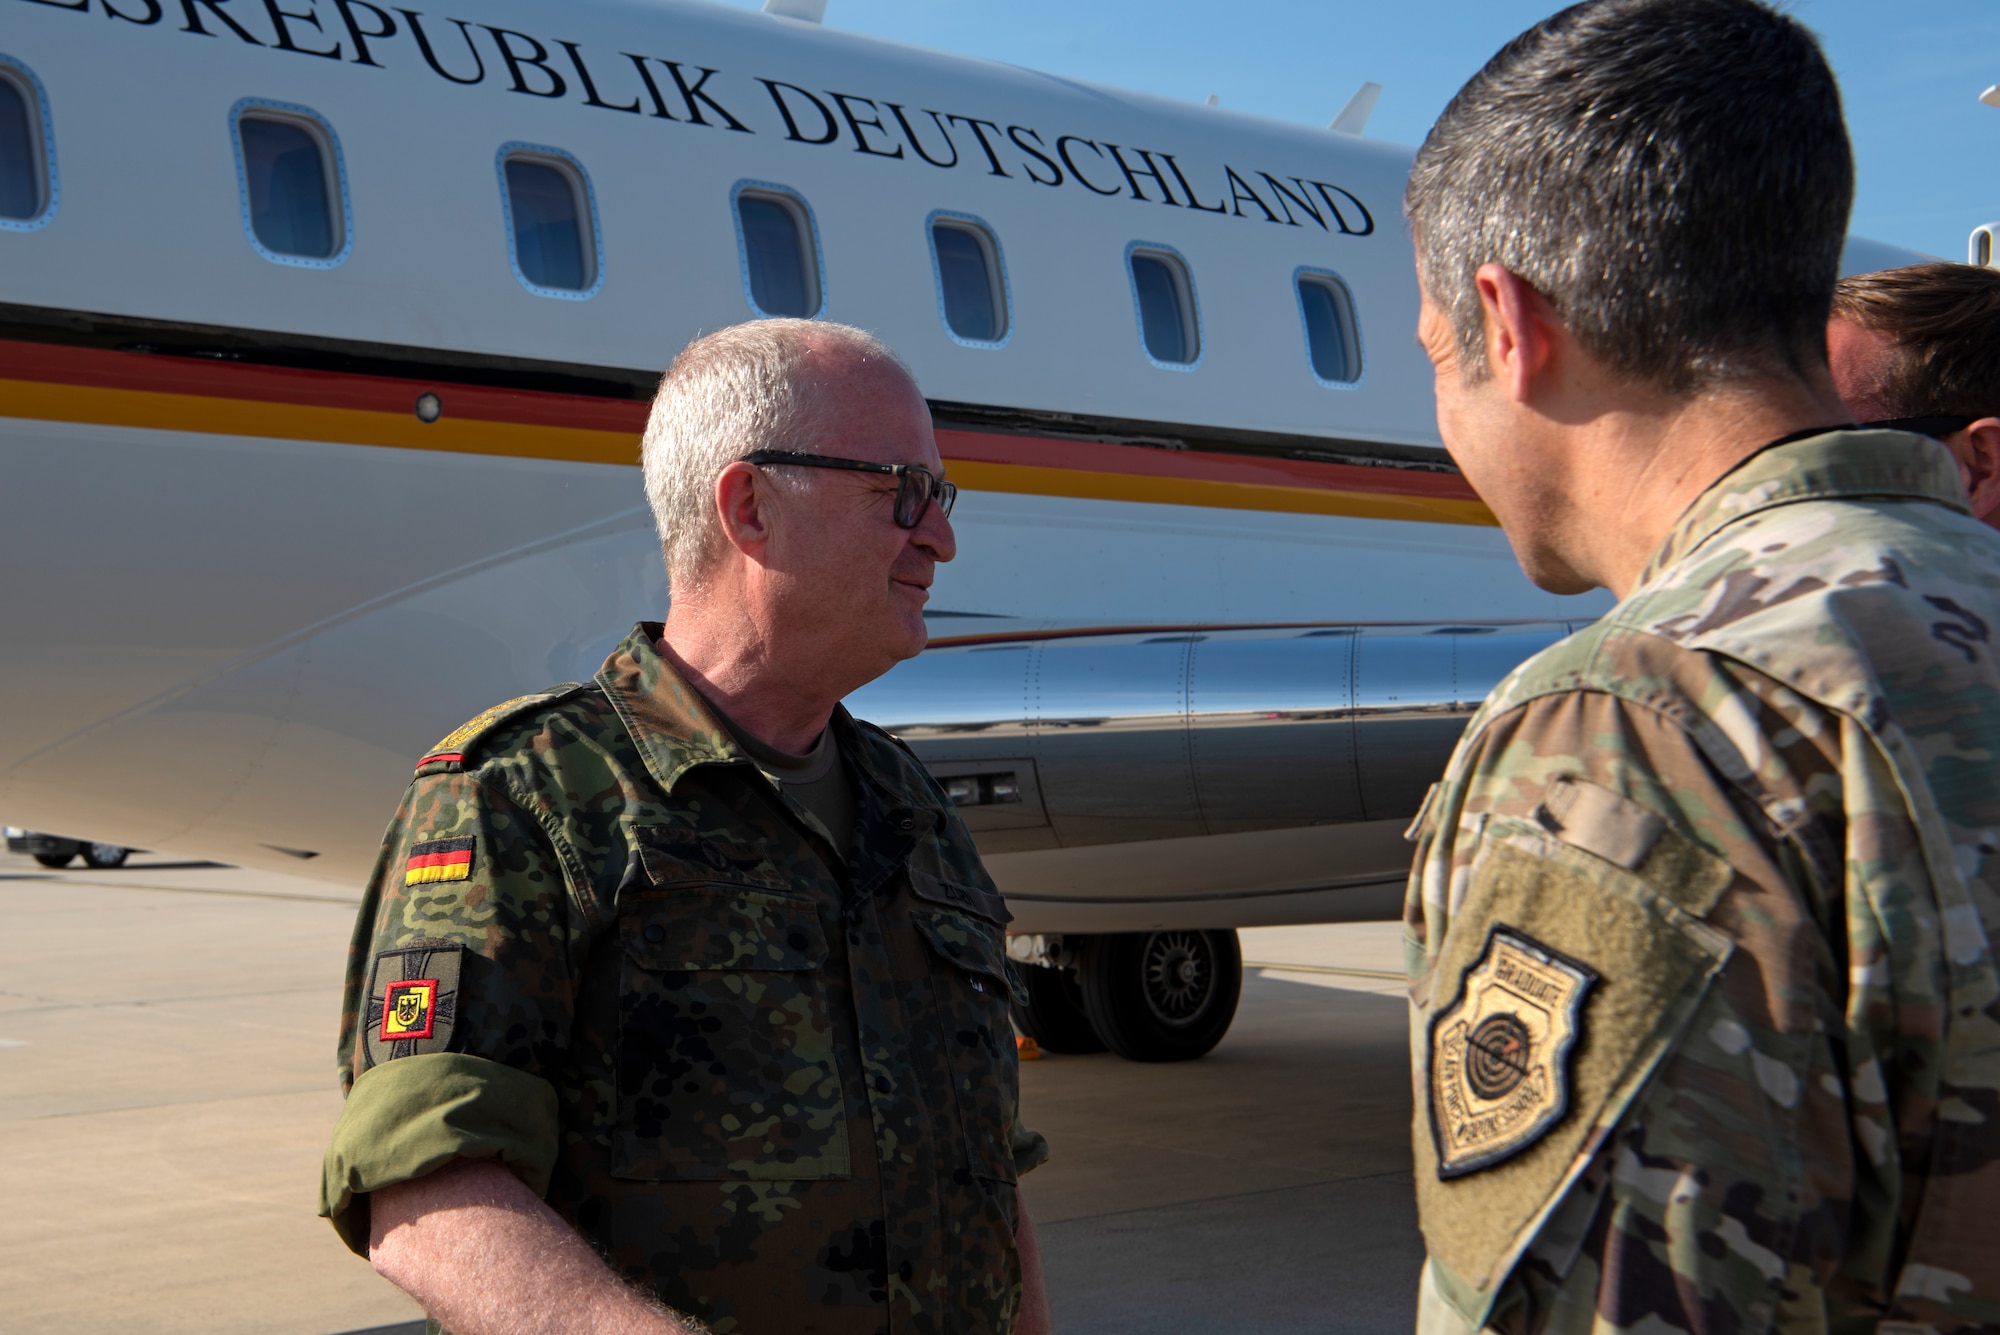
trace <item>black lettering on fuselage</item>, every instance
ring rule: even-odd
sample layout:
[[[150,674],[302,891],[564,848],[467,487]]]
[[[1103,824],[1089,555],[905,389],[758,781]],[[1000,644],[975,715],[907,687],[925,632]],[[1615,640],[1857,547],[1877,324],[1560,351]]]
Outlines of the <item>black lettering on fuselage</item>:
[[[253,36],[221,8],[230,0],[181,0],[185,21],[182,31],[208,36],[217,36],[203,27],[201,18],[197,11],[197,7],[207,9],[212,17],[231,31],[244,42],[261,46],[265,44]]]
[[[163,11],[159,0],[142,0],[146,7],[146,13],[142,18],[121,10],[110,0],[101,0],[107,18],[129,22],[142,26],[148,26],[159,23],[163,16]]]
[[[1340,187],[1313,180],[1311,184],[1324,201],[1335,222],[1343,234],[1361,236],[1372,235],[1375,225],[1372,216],[1362,202],[1350,192]],[[1338,204],[1329,192],[1337,193],[1351,203],[1361,216],[1362,226],[1358,228],[1351,227]]]
[[[353,63],[381,68],[380,63],[373,59],[367,44],[369,38],[384,39],[394,36],[397,30],[394,19],[386,12],[368,0],[334,0],[351,39],[354,49]],[[378,21],[377,28],[365,30],[357,23],[353,11],[356,7],[369,11]]]
[[[1095,194],[1109,196],[1124,193],[1116,187],[1105,188],[1095,185],[1079,168],[1070,154],[1068,146],[1073,143],[1082,143],[1103,158],[1103,152],[1096,142],[1074,135],[1065,135],[1058,138],[1056,145],[1057,154],[1072,176]]]
[[[970,127],[985,153],[990,165],[989,175],[1010,178],[1010,174],[1005,171],[992,145],[987,138],[983,127],[990,128],[998,135],[1000,129],[995,122],[978,118],[952,115],[947,118],[951,123],[964,123]]]
[[[1230,166],[1225,165],[1226,178],[1231,188],[1231,203],[1233,216],[1243,217],[1241,205],[1246,200],[1255,204],[1262,212],[1268,221],[1275,224],[1282,224],[1280,220],[1246,180]]]
[[[1289,225],[1301,226],[1292,215],[1291,206],[1295,205],[1325,231],[1326,223],[1318,208],[1310,202],[1308,188],[1296,178],[1292,179],[1299,187],[1299,194],[1295,194],[1269,173],[1260,171],[1260,175],[1272,191]]]
[[[1022,151],[1041,163],[1054,173],[1053,177],[1045,179],[1037,173],[1031,164],[1023,164],[1024,173],[1036,183],[1054,187],[1060,186],[1064,178],[1062,170],[1055,162],[1037,148],[1029,146],[1022,138],[1024,134],[1034,139],[1037,146],[1044,143],[1039,133],[1029,128],[1011,124],[1007,131],[1010,140]]]
[[[830,144],[839,137],[839,124],[832,112],[810,92],[793,84],[759,78],[759,82],[764,84],[785,123],[789,140],[816,145]],[[815,137],[801,133],[789,102],[779,89],[787,89],[805,98],[823,118],[823,133]]]
[[[900,159],[905,155],[900,144],[891,152],[869,146],[864,132],[870,128],[887,135],[887,128],[878,116],[870,118],[857,115],[851,103],[863,103],[872,110],[877,109],[874,100],[828,90],[828,94],[839,108],[855,139],[857,153]]]
[[[296,45],[288,20],[311,24],[312,28],[324,35],[324,30],[310,0],[306,12],[296,12],[283,9],[278,0],[264,0],[266,11],[271,20],[277,39],[273,46],[277,49],[337,60],[343,59],[343,51],[337,41],[330,50]]]
[[[546,98],[564,97],[568,87],[561,75],[548,65],[549,51],[538,39],[526,34],[482,24],[492,37],[508,69],[512,82],[511,91]],[[529,86],[526,69],[539,70],[549,81],[544,87]],[[532,54],[516,52],[509,38],[518,38],[532,47]]]
[[[586,105],[622,112],[637,114],[641,111],[641,102],[636,96],[629,105],[614,104],[603,101],[580,51],[577,43],[558,39],[558,43],[566,50],[584,91]]]
[[[1140,149],[1131,150],[1139,154],[1144,165],[1136,171],[1126,160],[1119,145],[1106,141],[1102,144],[1123,173],[1134,199],[1143,202],[1151,202],[1140,186],[1138,176],[1149,176],[1156,182],[1164,197],[1163,202],[1171,206],[1180,206],[1149,151]]]
[[[886,101],[882,104],[890,108],[902,129],[905,138],[918,156],[931,165],[942,168],[953,168],[959,163],[959,153],[940,114],[936,110],[925,109],[924,113],[931,117],[951,154],[949,161],[941,161],[929,155],[905,114],[904,108],[899,104]]]
[[[471,85],[483,82],[485,74],[483,59],[470,35],[467,21],[454,19],[447,20],[457,26],[468,50],[474,56],[476,73],[468,78],[456,76],[443,68],[423,27],[420,12],[398,7],[397,11],[403,15],[425,61],[435,73],[456,84]]]
[[[1189,206],[1201,212],[1223,213],[1227,211],[1227,205],[1221,204],[1210,206],[1201,203],[1183,173],[1173,155],[1162,152],[1159,157],[1167,163],[1188,198]]]
[[[755,133],[735,117],[712,96],[704,91],[704,86],[718,71],[712,68],[696,66],[700,76],[690,86],[678,61],[659,60],[669,71],[682,98],[687,119],[695,125],[707,126],[711,123],[703,117],[700,106],[705,105],[726,122],[726,128],[733,131]]]

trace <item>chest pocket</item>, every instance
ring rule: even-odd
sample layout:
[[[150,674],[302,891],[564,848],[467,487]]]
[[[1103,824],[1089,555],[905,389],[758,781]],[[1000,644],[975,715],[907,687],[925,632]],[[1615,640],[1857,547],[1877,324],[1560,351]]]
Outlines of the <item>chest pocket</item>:
[[[750,883],[676,883],[642,890],[621,903],[619,937],[622,951],[613,1176],[638,1180],[803,1179],[844,1177],[849,1171],[842,1094],[822,973],[829,951],[814,902]]]
[[[917,902],[910,916],[933,956],[931,974],[946,1077],[953,1091],[970,1167],[975,1176],[1011,1182],[1016,1179],[1010,1135],[1018,1106],[1018,1060],[1011,1022],[1010,1002],[1027,1000],[1007,962],[1003,922],[1010,916],[998,897],[979,887],[956,884],[913,868],[910,880]]]

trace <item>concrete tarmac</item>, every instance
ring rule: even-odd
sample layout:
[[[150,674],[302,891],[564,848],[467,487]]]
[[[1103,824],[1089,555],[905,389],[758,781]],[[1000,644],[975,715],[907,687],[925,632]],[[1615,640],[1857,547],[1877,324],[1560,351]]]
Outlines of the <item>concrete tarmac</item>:
[[[140,856],[118,871],[51,870],[0,853],[0,1203],[0,1333],[215,1335],[405,1335],[419,1312],[313,1217],[320,1153],[340,1106],[331,1060],[342,968],[358,892],[318,881]],[[1024,1117],[1049,1135],[1057,1156],[1024,1186],[1046,1257],[1057,1329],[1067,1335],[1101,1332],[1391,1332],[1411,1329],[1420,1252],[1410,1193],[1409,1082],[1395,925],[1247,930],[1245,995],[1235,1027],[1213,1055],[1194,1063],[1150,1067],[1100,1056],[1050,1056],[1024,1065]]]

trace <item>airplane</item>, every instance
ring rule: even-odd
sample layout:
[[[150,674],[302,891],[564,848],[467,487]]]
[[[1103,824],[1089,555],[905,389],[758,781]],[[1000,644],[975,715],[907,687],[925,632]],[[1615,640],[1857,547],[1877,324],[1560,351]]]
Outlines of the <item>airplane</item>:
[[[823,25],[818,0],[780,0],[768,14],[684,0],[466,0],[448,10],[337,0],[0,0],[0,453],[9,510],[0,534],[0,809],[13,824],[356,884],[368,876],[386,817],[426,745],[490,703],[589,675],[633,622],[662,614],[668,594],[636,467],[638,436],[659,370],[699,332],[759,316],[804,315],[868,327],[906,356],[929,399],[952,478],[960,554],[933,588],[930,649],[852,697],[852,709],[902,735],[958,802],[1006,899],[1031,998],[1021,1023],[1052,1048],[1182,1060],[1213,1048],[1235,1014],[1242,926],[1395,918],[1409,853],[1400,835],[1477,701],[1512,665],[1604,611],[1606,595],[1561,598],[1533,589],[1438,440],[1401,196],[1413,151],[1366,137],[1369,87],[1322,129],[858,37]],[[1922,257],[1855,239],[1846,265],[1867,270]]]

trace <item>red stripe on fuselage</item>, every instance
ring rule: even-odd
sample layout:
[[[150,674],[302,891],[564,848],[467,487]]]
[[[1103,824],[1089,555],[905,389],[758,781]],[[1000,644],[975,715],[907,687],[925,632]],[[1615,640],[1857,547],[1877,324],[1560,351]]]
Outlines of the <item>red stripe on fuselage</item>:
[[[412,415],[417,397],[426,392],[437,394],[448,417],[641,434],[650,407],[644,402],[358,374],[233,363],[181,356],[114,351],[15,341],[0,341],[0,375],[9,379],[384,412]]]

